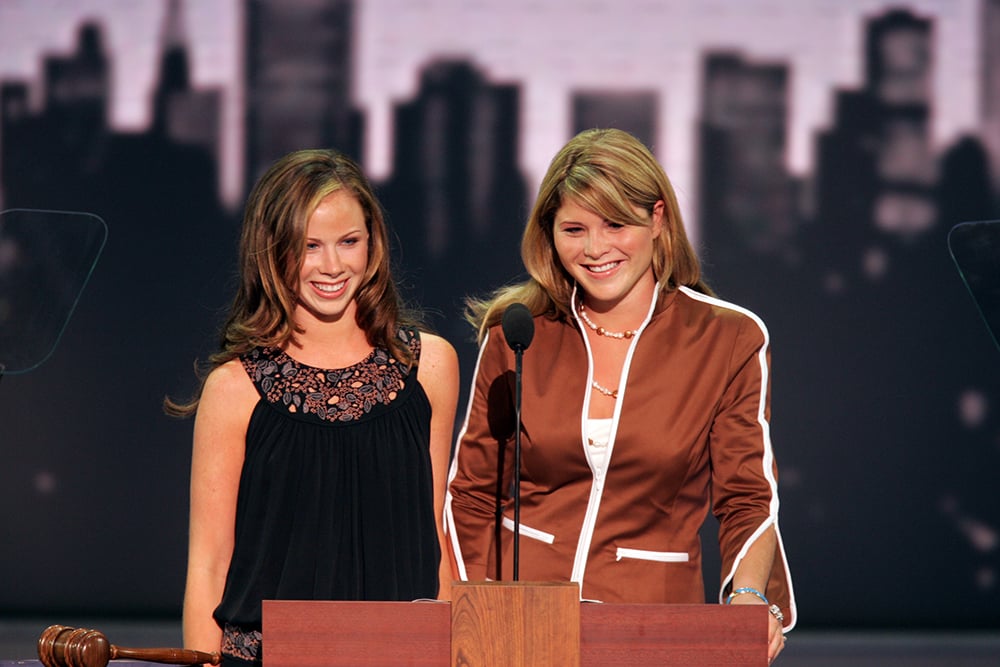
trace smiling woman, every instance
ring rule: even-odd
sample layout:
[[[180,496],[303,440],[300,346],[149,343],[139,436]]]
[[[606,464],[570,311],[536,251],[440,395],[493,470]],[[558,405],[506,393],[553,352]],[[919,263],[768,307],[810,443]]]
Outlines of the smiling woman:
[[[366,274],[368,259],[369,235],[366,228],[364,213],[356,198],[343,191],[337,191],[326,196],[311,214],[307,223],[305,251],[300,272],[299,300],[294,315],[297,324],[305,327],[305,320],[312,318],[326,322],[335,322],[345,317],[352,318],[356,310],[354,296]]]
[[[723,558],[719,602],[767,605],[769,656],[772,660],[784,647],[784,633],[796,623],[796,607],[778,527],[777,472],[770,437],[769,334],[757,315],[714,297],[700,277],[699,263],[685,233],[672,187],[653,155],[635,137],[618,130],[590,130],[577,135],[555,156],[541,187],[522,239],[522,258],[531,279],[500,291],[487,301],[471,301],[472,320],[480,332],[480,355],[469,408],[451,467],[445,517],[460,574],[464,579],[511,579],[514,522],[509,519],[512,435],[520,428],[524,449],[520,474],[520,572],[526,580],[578,582],[582,598],[625,603],[705,603],[699,533],[710,505],[719,521],[719,543]],[[515,423],[509,379],[515,360],[496,329],[500,314],[514,301],[526,304],[536,320],[532,354],[524,356],[522,421]],[[496,527],[498,497],[503,522]],[[498,460],[506,465],[498,481]]]
[[[661,233],[664,206],[662,201],[657,201],[650,215],[637,207],[635,211],[636,219],[642,222],[608,220],[569,199],[557,210],[553,230],[554,246],[561,264],[588,296],[591,308],[605,312],[609,316],[612,308],[622,314],[629,304],[639,300],[638,318],[632,324],[638,324],[647,307],[642,298],[656,285],[652,267],[652,242]]]
[[[222,654],[223,665],[260,665],[262,651],[261,600],[266,599],[329,600],[408,600],[449,596],[452,575],[441,523],[447,466],[457,395],[457,357],[449,342],[418,329],[415,318],[402,309],[390,271],[387,232],[378,202],[356,163],[333,151],[294,152],[275,163],[255,186],[246,207],[240,252],[241,285],[199,398],[187,404],[167,403],[173,414],[196,414],[192,463],[189,556],[183,622],[185,647]]]

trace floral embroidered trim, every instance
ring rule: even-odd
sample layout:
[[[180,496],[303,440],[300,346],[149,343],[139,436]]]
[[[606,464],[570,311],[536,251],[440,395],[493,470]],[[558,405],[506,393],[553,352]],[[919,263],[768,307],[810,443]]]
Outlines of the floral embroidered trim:
[[[256,630],[245,630],[237,625],[224,624],[221,651],[225,655],[248,661],[258,661],[261,653],[262,633]]]
[[[310,414],[326,422],[344,422],[357,420],[370,412],[376,405],[389,405],[406,386],[409,371],[386,350],[379,348],[359,363],[342,369],[319,369],[299,363],[278,348],[256,348],[241,359],[244,367],[254,383],[270,403],[283,406],[291,413]],[[420,342],[416,334],[400,330],[400,337],[407,342],[415,357],[419,358]]]

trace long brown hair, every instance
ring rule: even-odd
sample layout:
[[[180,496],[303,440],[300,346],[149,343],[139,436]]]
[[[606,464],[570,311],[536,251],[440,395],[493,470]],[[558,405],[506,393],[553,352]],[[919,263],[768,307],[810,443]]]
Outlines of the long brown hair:
[[[649,226],[656,201],[664,201],[663,230],[654,240],[652,264],[654,275],[664,293],[683,285],[707,294],[713,294],[701,277],[699,260],[687,237],[674,191],[662,167],[646,146],[629,133],[615,129],[594,129],[581,132],[568,142],[554,157],[544,178],[522,238],[521,257],[529,276],[527,281],[501,288],[485,300],[467,299],[467,319],[477,328],[480,341],[488,328],[499,322],[506,307],[515,302],[524,303],[534,315],[548,314],[553,317],[569,317],[574,282],[559,260],[555,249],[553,229],[556,212],[567,199],[607,219],[633,225]],[[641,209],[646,215],[637,215],[635,208]]]
[[[298,275],[303,260],[308,219],[323,199],[331,193],[343,190],[355,197],[363,210],[369,235],[368,263],[364,278],[355,298],[357,305],[356,321],[371,345],[388,349],[405,364],[416,363],[408,347],[397,335],[399,325],[416,326],[417,316],[403,307],[391,273],[389,237],[382,210],[369,182],[355,162],[336,151],[315,149],[292,152],[275,162],[260,178],[249,195],[245,209],[239,251],[239,287],[222,330],[219,351],[209,357],[207,368],[198,372],[203,378],[213,369],[257,347],[284,347],[299,331],[294,323],[293,313],[297,303]],[[176,416],[188,416],[196,411],[201,389],[197,397],[186,403],[177,403],[168,398],[164,403],[165,411]]]

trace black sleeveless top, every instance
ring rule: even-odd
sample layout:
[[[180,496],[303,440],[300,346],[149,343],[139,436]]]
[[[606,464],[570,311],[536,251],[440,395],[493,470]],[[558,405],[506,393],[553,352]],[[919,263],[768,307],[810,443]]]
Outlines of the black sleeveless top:
[[[250,418],[237,504],[234,551],[222,599],[213,616],[220,623],[260,630],[262,599],[403,601],[437,597],[440,551],[434,519],[432,473],[429,451],[431,407],[414,369],[408,369],[385,349],[375,349],[364,361],[343,369],[320,369],[301,364],[277,348],[257,348],[240,359],[261,396]],[[419,359],[420,334],[411,329],[398,333]]]

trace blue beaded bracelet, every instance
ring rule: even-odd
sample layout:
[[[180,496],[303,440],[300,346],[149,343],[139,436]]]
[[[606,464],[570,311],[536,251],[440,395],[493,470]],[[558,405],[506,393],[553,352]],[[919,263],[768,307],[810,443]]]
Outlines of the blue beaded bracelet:
[[[764,604],[769,605],[770,603],[768,599],[759,591],[751,587],[742,587],[732,591],[727,598],[726,604],[730,604],[733,598],[738,595],[745,594],[752,594],[761,600]]]

